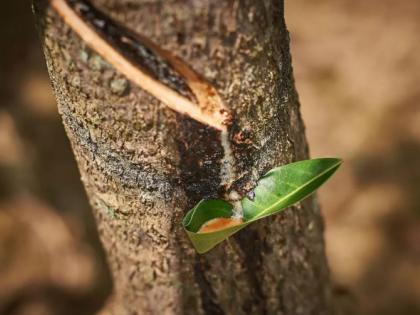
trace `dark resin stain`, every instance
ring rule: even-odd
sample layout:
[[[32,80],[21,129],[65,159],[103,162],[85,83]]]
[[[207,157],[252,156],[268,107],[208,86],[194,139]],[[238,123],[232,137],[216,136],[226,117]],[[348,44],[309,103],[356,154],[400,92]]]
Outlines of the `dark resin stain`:
[[[201,199],[220,198],[226,190],[220,186],[221,181],[220,174],[224,152],[220,139],[220,131],[179,114],[176,114],[179,125],[179,134],[178,147],[181,159],[180,165],[182,185],[186,192],[188,199],[188,208],[193,208]],[[157,52],[134,33],[116,22],[93,6],[88,0],[66,0],[70,7],[102,38],[134,65],[158,81],[190,100],[196,102],[195,96],[184,78],[173,67],[170,62]]]
[[[195,97],[184,78],[174,69],[170,62],[166,60],[150,47],[146,44],[142,42],[140,38],[135,33],[119,24],[97,9],[87,0],[66,0],[69,6],[74,9],[77,14],[89,25],[106,41],[117,51],[144,72],[176,92],[192,101],[196,101]]]
[[[203,199],[219,198],[221,195],[219,188],[221,180],[220,175],[221,167],[221,163],[224,153],[220,140],[220,131],[208,126],[206,126],[188,117],[177,114],[179,124],[180,136],[178,143],[178,148],[181,158],[180,166],[181,172],[181,182],[187,194],[188,200],[188,209],[194,207],[197,203]]]

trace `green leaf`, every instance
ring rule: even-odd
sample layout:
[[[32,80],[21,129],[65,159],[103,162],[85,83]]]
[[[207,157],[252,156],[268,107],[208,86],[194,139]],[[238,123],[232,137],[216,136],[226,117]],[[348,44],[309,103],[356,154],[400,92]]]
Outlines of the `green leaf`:
[[[267,216],[286,208],[296,203],[305,198],[314,192],[338,169],[341,164],[341,160],[333,158],[306,160],[282,166],[274,169],[265,174],[258,182],[254,191],[255,197],[253,201],[245,197],[242,201],[243,212],[245,221],[254,220]]]
[[[214,219],[221,218],[232,218],[233,205],[227,202],[220,200],[203,200],[193,209],[186,215],[183,221],[183,226],[198,253],[204,253],[241,229],[252,222],[282,210],[302,200],[317,190],[340,166],[342,162],[341,159],[329,158],[302,161],[286,165],[273,169],[260,178],[254,191],[254,201],[247,198],[241,200],[243,215],[243,223],[210,232],[199,233],[200,228],[206,223]]]
[[[221,200],[202,200],[199,204],[186,215],[183,221],[183,226],[196,249],[198,253],[203,253],[209,250],[213,247],[229,237],[248,224],[242,224],[217,231],[209,233],[197,233],[202,226],[202,225],[211,220],[217,218],[228,218],[232,217],[232,211],[233,207],[231,204]]]
[[[215,218],[228,218],[232,216],[232,211],[233,207],[231,204],[221,200],[201,200],[197,206],[186,215],[183,221],[183,226],[188,230],[193,232],[197,232],[204,223]]]

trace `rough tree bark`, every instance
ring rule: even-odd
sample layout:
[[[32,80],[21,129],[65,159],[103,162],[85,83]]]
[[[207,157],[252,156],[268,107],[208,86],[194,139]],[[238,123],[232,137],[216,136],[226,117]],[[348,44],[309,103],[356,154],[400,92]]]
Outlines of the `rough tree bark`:
[[[114,314],[331,314],[328,272],[322,235],[322,221],[315,199],[311,198],[290,209],[249,226],[204,255],[196,254],[181,226],[183,215],[202,198],[224,198],[225,189],[221,185],[221,161],[225,153],[221,144],[219,131],[175,112],[123,76],[86,45],[46,1],[34,2],[35,13],[57,102],[80,169],[81,175],[92,205],[114,280],[115,294],[104,311]],[[229,131],[230,145],[235,158],[237,177],[232,186],[241,194],[252,196],[252,189],[259,177],[273,167],[309,157],[293,79],[288,36],[283,15],[283,1],[277,0],[153,0],[96,0],[92,3],[104,13],[182,59],[218,90],[233,116]]]

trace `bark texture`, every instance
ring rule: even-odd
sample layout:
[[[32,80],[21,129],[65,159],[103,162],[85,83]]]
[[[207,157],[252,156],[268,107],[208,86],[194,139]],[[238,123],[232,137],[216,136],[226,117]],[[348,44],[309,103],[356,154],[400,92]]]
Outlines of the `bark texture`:
[[[94,51],[90,50],[45,1],[35,1],[35,14],[44,46],[47,63],[60,112],[78,162],[82,178],[96,216],[99,233],[107,254],[116,292],[104,311],[110,314],[186,314],[190,315],[295,314],[331,314],[328,280],[328,272],[322,235],[322,222],[316,202],[313,198],[281,213],[254,223],[204,255],[197,255],[181,227],[182,218],[188,210],[203,198],[223,197],[225,192],[221,184],[221,161],[224,155],[219,132],[172,111],[137,86],[129,82]],[[197,72],[217,88],[233,115],[233,122],[228,131],[236,163],[237,179],[232,187],[244,195],[250,196],[258,178],[273,167],[309,157],[292,74],[288,33],[284,22],[283,1],[273,0],[94,0],[93,5],[128,28],[148,38],[185,61]]]

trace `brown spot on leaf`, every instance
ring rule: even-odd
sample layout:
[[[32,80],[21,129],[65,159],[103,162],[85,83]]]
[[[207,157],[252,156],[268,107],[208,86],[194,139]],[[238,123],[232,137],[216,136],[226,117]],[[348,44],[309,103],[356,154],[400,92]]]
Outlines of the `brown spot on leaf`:
[[[230,227],[242,224],[244,219],[240,218],[217,218],[207,222],[202,226],[198,232],[199,233],[208,233],[213,232]]]

